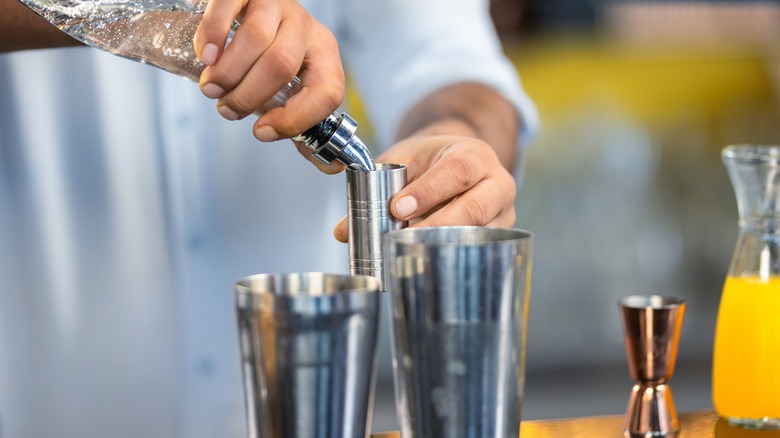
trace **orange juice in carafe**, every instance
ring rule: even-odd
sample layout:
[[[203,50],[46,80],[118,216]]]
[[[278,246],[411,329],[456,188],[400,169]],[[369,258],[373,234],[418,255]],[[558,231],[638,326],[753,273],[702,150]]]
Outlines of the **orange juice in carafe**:
[[[780,276],[763,279],[756,277],[733,278],[727,277],[720,304],[713,365],[713,399],[716,410],[722,416],[730,418],[780,418]]]
[[[780,146],[735,145],[723,148],[722,157],[735,191],[739,215],[739,233],[721,298],[715,335],[713,363],[713,403],[718,414],[732,424],[753,429],[769,429],[780,428]]]

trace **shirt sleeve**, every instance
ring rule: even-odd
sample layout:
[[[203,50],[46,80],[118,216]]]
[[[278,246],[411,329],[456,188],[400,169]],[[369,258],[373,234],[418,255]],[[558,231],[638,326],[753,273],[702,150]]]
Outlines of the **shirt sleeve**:
[[[484,0],[348,0],[342,30],[345,34],[340,43],[342,52],[376,131],[376,140],[384,147],[392,144],[399,124],[410,108],[436,90],[460,82],[477,82],[493,88],[514,104],[520,118],[519,148],[525,147],[533,138],[538,128],[538,114],[535,106],[523,89],[515,67],[504,54],[489,13],[489,2]]]

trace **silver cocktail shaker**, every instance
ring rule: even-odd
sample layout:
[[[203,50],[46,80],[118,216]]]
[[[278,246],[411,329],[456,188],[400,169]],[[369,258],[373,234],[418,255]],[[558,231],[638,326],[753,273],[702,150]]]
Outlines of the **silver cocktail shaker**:
[[[389,209],[391,198],[406,185],[406,167],[398,164],[376,164],[376,170],[370,171],[348,167],[346,171],[347,179],[350,274],[355,275],[367,275],[377,278],[380,282],[380,290],[385,291],[386,287],[382,236],[389,231],[405,228],[408,223],[394,218]]]
[[[396,402],[402,438],[518,438],[524,387],[525,356],[531,280],[532,234],[524,230],[466,226],[411,228],[385,234],[388,295],[390,302]]]
[[[249,438],[365,438],[370,436],[373,401],[380,298],[376,278],[312,272],[294,272],[282,274],[259,274],[240,279],[235,286],[236,306]]]

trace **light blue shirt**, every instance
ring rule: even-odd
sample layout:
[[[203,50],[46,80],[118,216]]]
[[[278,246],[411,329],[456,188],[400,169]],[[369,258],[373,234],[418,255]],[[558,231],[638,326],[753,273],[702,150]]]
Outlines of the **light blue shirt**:
[[[300,157],[288,141],[262,145],[251,136],[252,119],[231,123],[219,117],[212,101],[202,96],[196,85],[172,75],[89,48],[67,48],[0,55],[0,434],[5,438],[158,438],[245,437],[244,410],[233,308],[232,282],[242,276],[264,272],[315,271],[348,272],[347,247],[331,238],[332,227],[346,213],[345,176],[326,176]],[[515,103],[524,123],[523,144],[535,131],[536,113],[490,26],[487,0],[313,0],[302,3],[338,36],[346,68],[357,85],[376,134],[372,143],[387,148],[403,114],[425,95],[442,86],[461,81],[479,81],[502,92]]]

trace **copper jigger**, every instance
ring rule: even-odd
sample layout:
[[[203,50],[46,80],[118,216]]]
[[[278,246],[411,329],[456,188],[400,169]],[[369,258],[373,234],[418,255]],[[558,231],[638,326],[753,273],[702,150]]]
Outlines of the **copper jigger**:
[[[677,437],[680,428],[673,401],[671,391],[667,384],[673,373],[685,308],[685,301],[681,299],[654,295],[655,296],[632,296],[621,299],[619,303],[630,374],[636,382],[629,399],[624,426],[624,437],[629,438]]]

